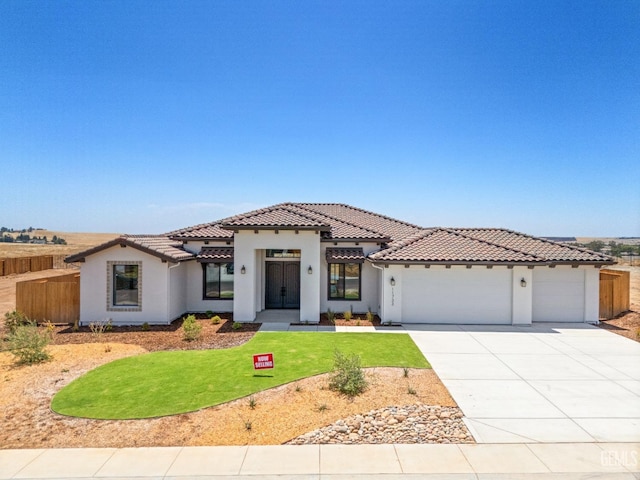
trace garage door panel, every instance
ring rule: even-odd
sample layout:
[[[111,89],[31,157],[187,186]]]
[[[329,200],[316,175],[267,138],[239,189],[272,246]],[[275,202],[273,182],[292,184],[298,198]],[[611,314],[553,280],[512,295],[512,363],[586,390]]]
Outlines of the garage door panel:
[[[451,323],[482,324],[511,324],[511,270],[463,269],[426,269],[424,270],[410,270],[403,272],[402,311],[402,323]]]
[[[533,321],[542,322],[584,322],[584,304],[585,298],[584,271],[576,269],[534,269],[533,276]]]

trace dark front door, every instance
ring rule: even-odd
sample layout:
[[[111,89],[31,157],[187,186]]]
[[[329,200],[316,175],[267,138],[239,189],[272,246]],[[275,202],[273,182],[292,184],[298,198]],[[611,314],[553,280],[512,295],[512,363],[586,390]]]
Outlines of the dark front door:
[[[300,262],[274,262],[270,261],[266,263],[266,290],[265,307],[269,309],[276,309],[287,308],[296,309],[300,307]]]

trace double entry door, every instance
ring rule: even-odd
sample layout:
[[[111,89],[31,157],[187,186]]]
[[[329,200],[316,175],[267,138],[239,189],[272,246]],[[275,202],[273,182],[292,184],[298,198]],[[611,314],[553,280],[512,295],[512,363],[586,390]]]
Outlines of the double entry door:
[[[296,309],[300,308],[300,262],[290,261],[266,261],[266,289],[265,308],[270,309]]]

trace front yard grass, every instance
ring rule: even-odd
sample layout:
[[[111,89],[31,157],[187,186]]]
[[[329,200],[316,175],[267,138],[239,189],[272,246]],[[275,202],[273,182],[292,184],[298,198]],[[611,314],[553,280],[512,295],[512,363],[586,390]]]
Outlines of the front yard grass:
[[[99,419],[124,419],[147,418],[184,413],[223,403],[303,378],[331,371],[333,367],[334,351],[338,349],[344,353],[361,355],[362,367],[388,366],[394,367],[431,368],[408,334],[297,332],[263,332],[257,334],[248,342],[240,346],[224,350],[212,350],[157,352],[118,360],[94,369],[63,388],[52,400],[52,410],[63,415]],[[275,369],[270,370],[253,370],[253,354],[273,353]]]

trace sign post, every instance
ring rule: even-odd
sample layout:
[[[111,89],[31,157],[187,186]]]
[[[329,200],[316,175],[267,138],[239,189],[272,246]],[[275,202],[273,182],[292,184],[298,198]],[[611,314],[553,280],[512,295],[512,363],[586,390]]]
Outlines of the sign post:
[[[257,354],[253,355],[254,370],[273,369],[274,367],[273,353],[264,353],[262,354]]]

